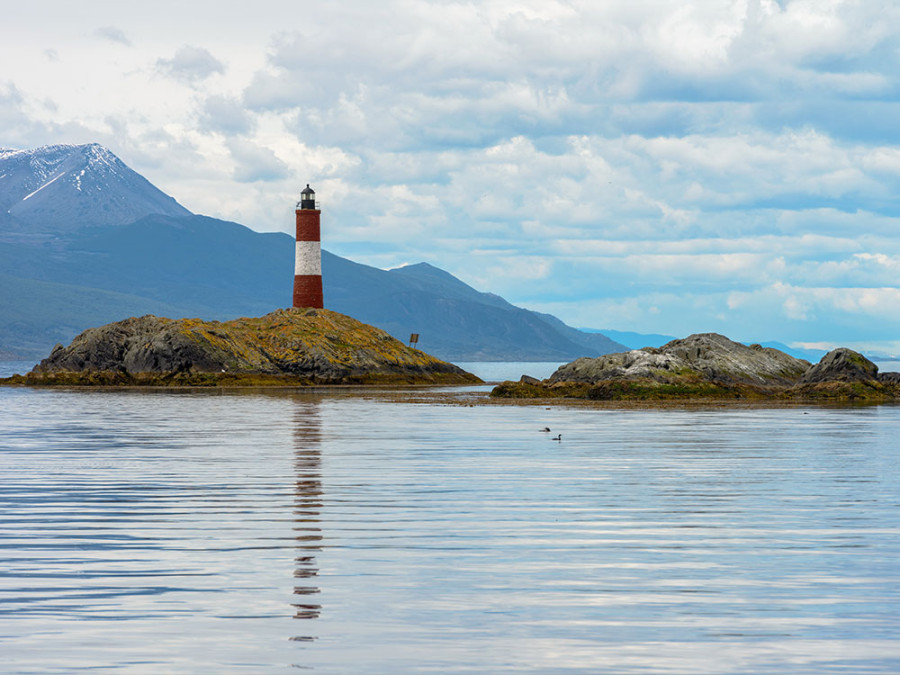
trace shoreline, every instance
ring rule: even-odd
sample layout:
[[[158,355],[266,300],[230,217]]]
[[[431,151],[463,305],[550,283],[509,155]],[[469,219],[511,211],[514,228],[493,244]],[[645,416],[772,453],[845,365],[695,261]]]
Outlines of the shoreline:
[[[459,384],[455,385],[418,383],[376,384],[349,384],[273,385],[268,386],[250,385],[199,386],[179,385],[162,386],[146,385],[40,385],[24,384],[6,385],[13,389],[27,389],[47,391],[147,394],[169,393],[243,396],[248,395],[266,395],[278,397],[317,396],[357,396],[381,399],[388,403],[433,405],[463,407],[493,407],[574,408],[604,410],[646,410],[713,409],[717,410],[815,408],[852,408],[882,406],[900,406],[900,400],[837,399],[809,398],[773,399],[699,398],[632,400],[596,400],[560,397],[556,398],[497,398],[490,395],[491,387],[497,383],[486,382],[482,384]]]

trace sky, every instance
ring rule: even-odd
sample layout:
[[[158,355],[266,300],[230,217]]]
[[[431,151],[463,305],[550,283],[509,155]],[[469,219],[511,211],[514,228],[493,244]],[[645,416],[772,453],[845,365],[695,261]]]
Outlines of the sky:
[[[58,143],[101,143],[190,210],[266,231],[293,232],[293,206],[307,182],[315,189],[322,210],[323,246],[334,253],[383,269],[424,261],[523,307],[554,314],[573,326],[676,335],[714,331],[744,341],[780,341],[793,346],[846,346],[892,354],[900,351],[900,2],[874,0],[643,1],[639,0],[334,1],[258,0],[235,9],[211,1],[135,3],[49,0],[6,7],[0,54],[0,147],[25,148]]]

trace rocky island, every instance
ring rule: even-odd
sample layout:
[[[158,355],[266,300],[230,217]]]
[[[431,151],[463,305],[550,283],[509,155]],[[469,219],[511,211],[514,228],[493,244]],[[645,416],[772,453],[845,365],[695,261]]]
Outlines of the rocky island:
[[[323,309],[281,309],[257,318],[242,318],[224,322],[195,319],[170,319],[147,315],[85,330],[67,347],[59,345],[29,373],[0,380],[4,384],[53,385],[251,386],[337,384],[460,384],[481,382],[476,376],[404,344],[383,331],[336,312]]]
[[[658,348],[647,348],[592,358],[581,358],[559,368],[547,379],[542,381],[525,376],[518,382],[503,382],[490,393],[494,398],[570,398],[594,400],[650,400],[715,399],[852,400],[885,401],[900,399],[900,373],[878,373],[877,366],[860,354],[843,347],[826,354],[816,366],[772,348],[738,343],[718,334],[706,333],[672,341]]]

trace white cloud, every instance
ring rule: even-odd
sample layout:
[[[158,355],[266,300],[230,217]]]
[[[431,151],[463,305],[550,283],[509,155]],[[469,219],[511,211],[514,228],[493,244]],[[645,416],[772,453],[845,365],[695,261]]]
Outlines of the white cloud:
[[[0,138],[0,147],[10,146],[19,147],[23,146],[22,139],[27,138],[34,125],[29,114],[28,105],[22,93],[16,85],[10,82],[0,82],[0,129],[4,129],[4,137]]]
[[[161,58],[157,60],[156,65],[158,71],[168,76],[188,82],[194,82],[203,80],[215,74],[223,74],[225,70],[225,65],[211,54],[206,48],[184,45],[177,50],[172,58],[167,59]]]
[[[201,108],[199,125],[202,130],[219,132],[226,134],[239,134],[244,135],[251,132],[255,128],[256,120],[254,116],[242,106],[238,100],[229,96],[211,95],[204,101]]]
[[[109,41],[130,47],[133,46],[131,41],[121,29],[114,26],[104,26],[99,28],[95,31],[95,35]]]
[[[275,153],[272,149],[259,146],[252,142],[236,138],[228,141],[228,146],[235,164],[234,177],[238,182],[272,181],[284,178],[289,174],[288,166]]]

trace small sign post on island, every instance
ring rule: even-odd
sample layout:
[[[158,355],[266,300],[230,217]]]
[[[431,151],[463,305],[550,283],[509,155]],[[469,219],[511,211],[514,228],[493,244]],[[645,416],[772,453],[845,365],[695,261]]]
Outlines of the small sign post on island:
[[[413,333],[410,335],[409,346],[412,347],[418,343],[419,339],[419,334],[417,333]]]

